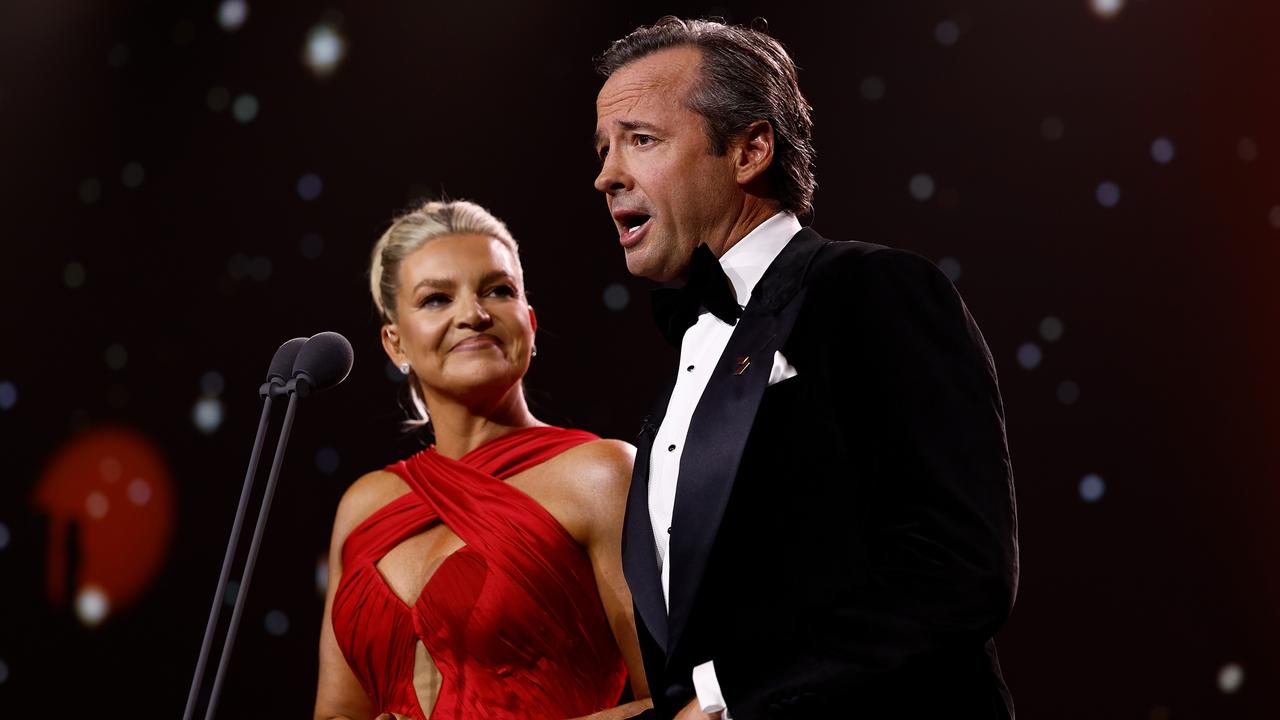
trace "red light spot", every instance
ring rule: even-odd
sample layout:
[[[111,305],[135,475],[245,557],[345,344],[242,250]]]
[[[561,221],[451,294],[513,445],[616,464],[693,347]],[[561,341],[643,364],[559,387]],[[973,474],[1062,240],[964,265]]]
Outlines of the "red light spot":
[[[49,562],[47,584],[50,599],[56,606],[67,602],[63,585],[69,553],[74,549],[80,561],[75,586],[95,585],[107,595],[112,610],[124,609],[139,597],[151,583],[167,553],[172,534],[174,497],[169,472],[156,446],[139,432],[115,427],[90,430],[69,442],[51,460],[34,492],[33,503],[50,517]],[[78,548],[66,547],[71,523],[78,527]]]

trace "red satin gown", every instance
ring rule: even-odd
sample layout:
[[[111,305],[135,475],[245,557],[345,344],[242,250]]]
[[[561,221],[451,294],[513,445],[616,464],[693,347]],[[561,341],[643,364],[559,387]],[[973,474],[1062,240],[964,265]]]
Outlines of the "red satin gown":
[[[541,718],[558,720],[587,714],[615,705],[626,681],[626,669],[602,607],[590,562],[584,550],[540,504],[503,480],[596,437],[587,432],[551,427],[521,429],[489,442],[456,461],[442,456],[432,447],[386,469],[402,477],[412,490],[377,510],[351,532],[342,548],[343,572],[334,597],[331,622],[340,648],[377,710],[425,720],[415,687],[415,664],[421,670],[423,649],[438,669],[440,684],[430,719]],[[374,565],[395,546],[438,523],[442,522],[466,543],[439,565],[412,606],[405,604],[389,587]]]

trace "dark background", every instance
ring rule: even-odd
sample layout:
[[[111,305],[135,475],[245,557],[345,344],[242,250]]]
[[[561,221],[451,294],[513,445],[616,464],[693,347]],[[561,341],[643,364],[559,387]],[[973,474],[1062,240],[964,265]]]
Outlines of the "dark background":
[[[429,2],[249,4],[247,21],[235,31],[220,27],[218,3],[11,0],[0,7],[0,203],[3,231],[0,378],[0,713],[178,717],[183,707],[259,411],[256,390],[274,348],[286,338],[334,329],[353,339],[357,362],[345,385],[304,404],[298,417],[221,708],[221,717],[307,716],[312,704],[322,599],[316,580],[337,499],[352,479],[415,451],[418,441],[399,432],[401,385],[389,377],[364,273],[372,244],[393,215],[428,195],[477,199],[506,221],[522,244],[528,287],[540,318],[539,354],[527,382],[541,417],[629,440],[673,358],[648,320],[647,283],[628,276],[593,175],[594,57],[613,38],[667,13],[766,19],[801,67],[801,84],[815,109],[819,180],[815,227],[828,236],[903,246],[941,263],[982,325],[1001,374],[1019,501],[1023,570],[1017,606],[997,642],[1021,718],[1270,718],[1280,702],[1277,431],[1280,222],[1279,6],[1273,3],[1130,0],[1106,19],[1086,0],[684,4]],[[107,427],[132,429],[164,466],[131,506],[97,474],[107,457],[83,441]],[[325,22],[346,40],[345,60],[321,77],[301,60],[310,30]],[[139,577],[104,616],[55,595],[119,582],[129,566]],[[61,552],[73,562],[65,583],[50,560],[60,517],[80,530]],[[200,400],[222,423],[200,431],[192,419]],[[141,546],[161,558],[153,571],[135,567]],[[258,103],[252,120],[236,118],[248,94]]]

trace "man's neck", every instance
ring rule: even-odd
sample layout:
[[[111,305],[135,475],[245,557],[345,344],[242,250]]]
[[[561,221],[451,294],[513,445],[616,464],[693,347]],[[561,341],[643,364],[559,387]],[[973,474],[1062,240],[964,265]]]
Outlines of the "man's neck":
[[[714,239],[707,243],[717,258],[721,257],[740,241],[756,228],[781,210],[780,204],[776,200],[762,198],[751,195],[747,195],[728,233],[719,240]]]

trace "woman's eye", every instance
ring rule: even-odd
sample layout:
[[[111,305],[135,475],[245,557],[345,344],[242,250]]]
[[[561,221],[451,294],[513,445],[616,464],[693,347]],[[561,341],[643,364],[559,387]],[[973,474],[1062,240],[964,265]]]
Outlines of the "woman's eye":
[[[501,286],[496,286],[489,291],[489,294],[494,296],[510,298],[516,296],[516,291],[513,286],[505,285],[499,285]]]
[[[419,307],[435,307],[447,304],[449,300],[448,296],[440,293],[436,293],[425,296],[419,303]]]

